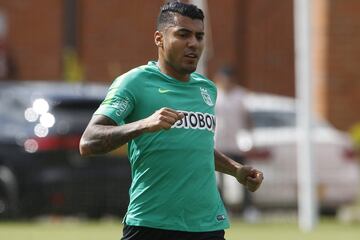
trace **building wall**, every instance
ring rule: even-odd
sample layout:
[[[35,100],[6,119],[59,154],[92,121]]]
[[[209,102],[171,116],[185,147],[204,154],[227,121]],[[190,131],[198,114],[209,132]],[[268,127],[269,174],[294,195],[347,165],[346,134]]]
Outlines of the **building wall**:
[[[164,2],[163,0],[150,1],[138,0],[127,3],[117,0],[108,0],[104,3],[96,0],[81,0],[80,15],[81,15],[80,54],[82,60],[85,67],[85,75],[87,80],[94,81],[104,81],[109,82],[116,76],[132,68],[141,64],[146,64],[148,60],[157,60],[157,50],[155,46],[153,37],[155,29],[156,18],[160,7]],[[208,3],[209,14],[206,19],[211,26],[208,33],[209,37],[209,45],[208,50],[209,56],[207,72],[209,77],[212,77],[218,67],[226,63],[239,67],[238,66],[242,58],[236,50],[241,47],[239,44],[240,39],[238,35],[239,24],[238,23],[237,9],[241,2],[237,0],[227,0],[223,1],[209,0]],[[224,17],[223,11],[227,13]]]
[[[314,2],[312,16],[314,24],[312,30],[312,45],[313,53],[312,58],[314,67],[313,68],[313,81],[315,105],[314,108],[317,113],[322,117],[326,118],[329,110],[328,99],[328,89],[327,85],[328,79],[327,60],[328,56],[328,38],[329,24],[328,17],[330,9],[328,0],[318,0]]]
[[[81,0],[80,7],[81,24],[80,31],[80,54],[85,70],[86,79],[90,81],[102,81],[109,82],[116,76],[127,71],[133,67],[147,63],[148,60],[157,60],[157,52],[153,37],[156,29],[156,18],[160,7],[163,1],[159,0],[146,1],[140,0],[125,1],[113,0],[100,1],[96,0]]]
[[[62,0],[24,0],[0,0],[0,7],[7,16],[8,27],[7,40],[7,45],[10,56],[16,68],[16,78],[25,80],[32,79],[61,79],[61,74],[62,38],[63,37],[62,26],[62,20],[63,13]]]
[[[255,91],[268,92],[291,96],[295,95],[294,66],[293,9],[292,0],[208,0],[209,40],[208,76],[212,77],[218,67],[224,64],[234,65],[238,70],[239,83]],[[110,83],[117,75],[157,57],[157,52],[153,42],[153,37],[157,13],[164,0],[134,0],[130,1],[118,0],[77,0],[76,25],[77,50],[84,72],[84,81],[98,81]],[[358,66],[360,61],[360,1],[356,0],[318,0],[314,2],[314,39],[314,93],[317,112],[342,129],[347,129],[360,120],[360,111],[356,111],[358,102],[360,102],[360,71]],[[0,0],[0,9],[7,14],[9,27],[7,38],[9,52],[16,65],[17,71],[16,78],[23,80],[40,79],[63,80],[64,20],[66,14],[64,8],[64,0]]]
[[[293,28],[293,8],[292,1],[286,0],[274,0],[270,1],[256,0],[246,1],[246,19],[245,42],[244,46],[245,52],[244,58],[245,60],[245,78],[250,88],[257,91],[262,91],[275,93],[283,95],[294,96],[295,87],[294,86],[294,51]]]
[[[209,53],[208,66],[208,76],[212,77],[215,73],[217,69],[223,65],[231,65],[238,68],[239,78],[240,76],[239,82],[244,84],[244,80],[241,77],[244,71],[242,62],[243,56],[242,46],[243,34],[241,34],[241,30],[245,24],[244,15],[238,13],[243,11],[243,1],[235,0],[224,0],[226,1],[208,0],[208,22],[206,23],[210,25],[210,31],[206,33],[208,38],[210,39],[208,46]]]
[[[360,97],[360,16],[360,1],[356,0],[331,0],[329,4],[330,9],[328,21],[329,21],[328,39],[327,76],[327,101],[328,107],[327,118],[338,127],[346,130],[356,122],[360,122],[360,113],[359,109]]]

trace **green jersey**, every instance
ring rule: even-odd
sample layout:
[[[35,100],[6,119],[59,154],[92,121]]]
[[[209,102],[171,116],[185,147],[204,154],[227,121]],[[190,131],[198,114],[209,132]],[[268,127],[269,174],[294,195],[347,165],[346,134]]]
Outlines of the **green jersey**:
[[[151,115],[160,108],[167,107],[184,113],[184,118],[176,122],[170,130],[163,130],[152,133],[145,133],[127,143],[132,174],[132,183],[129,191],[130,201],[127,213],[124,220],[127,225],[148,227],[164,229],[195,232],[221,230],[229,227],[227,214],[217,189],[215,173],[214,154],[214,135],[215,125],[214,106],[216,99],[216,87],[211,81],[196,73],[191,74],[189,81],[183,82],[161,73],[155,62],[149,62],[148,65],[138,67],[118,77],[113,83],[105,99],[95,114],[102,114],[112,119],[119,125],[128,123],[143,119]]]

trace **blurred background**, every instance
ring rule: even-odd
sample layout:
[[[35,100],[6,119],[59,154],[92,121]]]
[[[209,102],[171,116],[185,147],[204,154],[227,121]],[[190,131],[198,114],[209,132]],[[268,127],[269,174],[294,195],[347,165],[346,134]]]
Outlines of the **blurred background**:
[[[79,156],[77,146],[81,134],[92,114],[106,93],[107,88],[114,78],[135,67],[157,59],[157,51],[153,39],[158,11],[164,0],[105,0],[0,0],[0,155],[0,217],[5,219],[14,218],[30,218],[43,215],[100,217],[111,215],[122,217],[126,209],[130,173],[124,148],[104,156],[84,159]],[[236,141],[239,148],[249,163],[264,171],[266,178],[263,188],[251,197],[257,211],[250,220],[258,220],[266,212],[287,209],[296,210],[297,199],[295,111],[294,6],[292,0],[207,0],[203,6],[206,11],[206,49],[201,67],[205,75],[215,80],[219,69],[226,65],[235,69],[234,80],[244,91],[243,103],[250,117],[252,128],[245,131],[238,130]],[[313,0],[312,5],[313,80],[314,114],[314,159],[316,163],[317,181],[316,186],[321,212],[353,221],[360,221],[359,188],[360,113],[358,106],[360,99],[360,0]],[[242,190],[232,191],[235,187],[231,181],[220,185],[224,200],[235,216],[241,211],[244,197]]]
[[[148,60],[157,58],[157,51],[152,40],[159,7],[165,2],[161,0],[144,1],[138,0],[131,1],[111,0],[104,1],[88,0],[0,0],[1,74],[2,79],[20,80],[73,81],[110,83],[115,77],[138,65],[146,64]],[[207,75],[212,78],[217,68],[225,63],[233,65],[238,69],[238,82],[253,91],[267,92],[289,96],[294,96],[294,38],[293,1],[289,0],[268,1],[264,0],[229,0],[223,1],[207,0],[208,53],[206,57]],[[313,4],[314,84],[314,90],[316,97],[316,110],[338,128],[348,130],[359,122],[360,111],[348,111],[355,108],[360,99],[358,92],[360,87],[358,65],[360,56],[358,43],[360,38],[358,13],[359,3],[355,0],[315,0]]]

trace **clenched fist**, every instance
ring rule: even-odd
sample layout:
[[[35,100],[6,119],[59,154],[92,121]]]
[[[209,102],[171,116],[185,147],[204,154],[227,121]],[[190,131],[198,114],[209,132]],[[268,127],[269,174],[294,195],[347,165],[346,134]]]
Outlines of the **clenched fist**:
[[[155,112],[150,116],[142,120],[145,125],[145,127],[146,131],[151,132],[155,132],[163,129],[167,130],[171,128],[173,124],[184,117],[184,114],[175,110],[168,108],[161,108]]]
[[[239,182],[245,186],[249,191],[253,192],[257,190],[260,186],[264,178],[262,172],[249,166],[243,166],[239,168],[238,168],[235,176],[238,181]]]

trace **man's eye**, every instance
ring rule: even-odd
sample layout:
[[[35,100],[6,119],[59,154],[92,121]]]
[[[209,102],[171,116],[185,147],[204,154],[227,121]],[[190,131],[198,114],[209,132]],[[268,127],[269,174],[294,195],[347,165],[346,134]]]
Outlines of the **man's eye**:
[[[196,36],[197,40],[199,40],[200,41],[204,39],[204,36],[202,35],[198,35]]]

